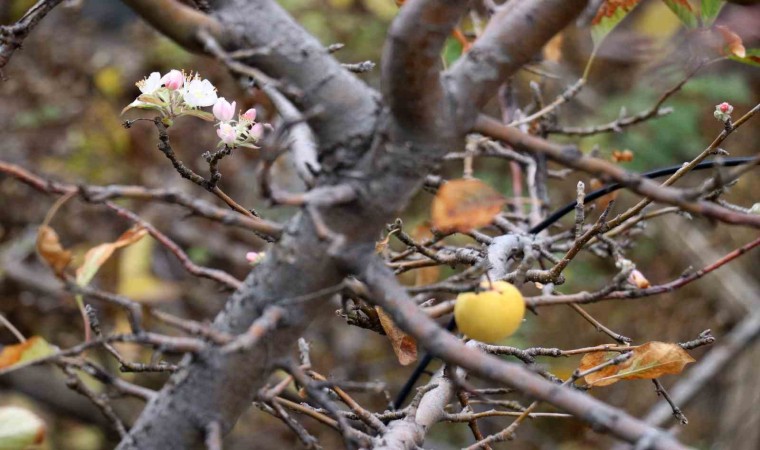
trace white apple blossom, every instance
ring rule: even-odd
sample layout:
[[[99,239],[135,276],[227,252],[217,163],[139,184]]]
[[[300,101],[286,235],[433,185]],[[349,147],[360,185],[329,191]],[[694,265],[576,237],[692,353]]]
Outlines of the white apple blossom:
[[[183,98],[186,105],[190,107],[204,107],[213,105],[217,99],[216,89],[208,80],[202,79],[197,76],[185,84],[185,88],[183,90]]]
[[[137,82],[136,84],[140,91],[144,94],[153,94],[157,89],[161,88],[162,82],[161,76],[159,72],[152,72],[148,77],[144,79]]]

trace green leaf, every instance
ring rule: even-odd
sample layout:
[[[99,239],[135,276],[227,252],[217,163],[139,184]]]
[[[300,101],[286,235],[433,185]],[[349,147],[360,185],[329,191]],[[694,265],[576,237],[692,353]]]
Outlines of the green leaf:
[[[599,8],[596,15],[592,21],[591,33],[594,47],[596,50],[601,43],[607,36],[638,4],[641,0],[605,0]]]
[[[184,111],[179,115],[183,116],[186,115],[196,117],[209,122],[213,122],[214,118],[213,114],[205,111],[194,109],[189,109]]]
[[[45,424],[37,415],[23,408],[10,406],[0,408],[0,450],[23,450],[42,443],[45,437]]]
[[[159,110],[163,109],[159,106],[147,103],[142,102],[136,99],[135,101],[126,106],[121,112],[122,116],[126,112],[133,108],[144,109],[152,109]]]
[[[462,45],[459,41],[451,37],[446,40],[444,47],[442,56],[446,67],[449,67],[462,55],[463,51]]]
[[[676,15],[684,24],[691,28],[695,28],[699,26],[699,21],[698,14],[688,0],[663,0],[664,2]]]
[[[757,67],[760,67],[760,48],[751,48],[746,50],[746,55],[743,57],[739,57],[735,55],[728,56],[730,59],[739,62]]]
[[[725,4],[725,0],[701,0],[701,6],[700,11],[702,18],[704,26],[710,26],[714,21],[717,17],[721,10]]]
[[[137,100],[141,102],[156,105],[162,107],[166,106],[166,102],[165,102],[160,98],[154,95],[150,94],[143,94],[139,96],[138,95]]]

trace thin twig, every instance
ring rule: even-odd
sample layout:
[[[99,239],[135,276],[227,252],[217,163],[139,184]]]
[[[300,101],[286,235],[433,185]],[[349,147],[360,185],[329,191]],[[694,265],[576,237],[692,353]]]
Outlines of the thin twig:
[[[664,387],[658,379],[653,379],[653,384],[654,382],[656,392],[658,396],[662,396],[667,402],[670,406],[673,412],[674,417],[683,425],[688,425],[688,420],[681,410],[674,402]]]
[[[211,279],[236,290],[242,287],[242,282],[226,272],[218,269],[214,269],[196,265],[190,258],[177,244],[151,224],[132,212],[109,201],[104,203],[108,208],[114,211],[120,216],[124,217],[133,222],[142,226],[147,229],[149,234],[170,251],[180,262],[189,273],[195,276]]]
[[[4,26],[0,26],[0,78],[5,78],[2,70],[8,63],[14,52],[21,47],[23,40],[28,36],[31,31],[53,8],[62,2],[62,0],[38,0],[15,24]]]
[[[26,339],[20,331],[0,312],[0,323],[11,331],[19,342],[23,343],[26,342]]]
[[[66,184],[40,177],[19,166],[0,160],[0,172],[13,177],[41,192],[51,194],[63,194],[76,193],[85,201],[95,203],[101,203],[107,200],[122,198],[150,201],[157,201],[171,204],[175,204],[187,209],[194,214],[214,221],[255,231],[261,237],[269,241],[277,240],[282,232],[280,225],[258,218],[252,218],[238,214],[229,210],[216,207],[202,200],[172,189],[150,189],[142,186],[114,185],[103,186]]]

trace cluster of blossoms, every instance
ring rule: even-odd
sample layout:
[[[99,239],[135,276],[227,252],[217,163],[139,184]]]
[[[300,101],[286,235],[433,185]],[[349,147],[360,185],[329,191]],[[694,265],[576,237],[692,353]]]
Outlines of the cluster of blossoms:
[[[731,114],[733,111],[733,106],[726,102],[724,102],[716,106],[714,113],[714,117],[722,122],[727,122],[731,118]]]
[[[132,108],[149,109],[157,111],[167,126],[172,124],[174,118],[185,116],[193,116],[212,122],[217,119],[217,134],[220,139],[220,146],[226,145],[230,147],[242,146],[256,149],[255,143],[262,137],[264,130],[263,125],[255,122],[256,110],[252,108],[239,116],[237,120],[233,120],[235,113],[235,102],[229,103],[222,97],[218,97],[216,88],[209,80],[203,79],[198,75],[186,74],[178,70],[172,70],[162,76],[159,72],[153,72],[146,78],[136,83],[141,93],[137,99],[124,108],[123,113]],[[199,109],[213,105],[213,114]]]
[[[236,102],[229,103],[225,98],[222,97],[217,99],[212,109],[214,117],[218,120],[217,134],[221,141],[219,146],[226,145],[230,147],[243,146],[243,147],[256,148],[255,144],[262,137],[264,130],[263,124],[255,122],[256,116],[256,110],[252,108],[239,115],[237,121],[233,120],[235,114]]]

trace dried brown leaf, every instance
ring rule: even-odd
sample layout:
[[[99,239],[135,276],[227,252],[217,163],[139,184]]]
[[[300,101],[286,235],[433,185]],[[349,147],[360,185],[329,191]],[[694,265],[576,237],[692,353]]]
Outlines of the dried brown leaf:
[[[434,227],[445,232],[457,231],[462,232],[467,232],[477,228],[489,225],[505,203],[504,197],[482,181],[474,179],[457,179],[445,183],[438,191],[432,205],[432,222]]]
[[[679,374],[686,365],[695,361],[686,351],[677,344],[652,341],[634,348],[631,358],[620,364],[607,367],[584,377],[587,384],[595,386],[604,386],[612,384],[624,379],[654,379],[667,374]],[[599,365],[620,354],[615,352],[601,352],[597,353],[588,353],[582,358],[579,370],[584,371]]]
[[[434,283],[438,281],[440,276],[440,266],[428,266],[430,267],[425,267],[415,270],[415,286],[423,286],[428,285]]]
[[[397,229],[393,229],[395,230],[390,231],[383,240],[376,242],[375,249],[378,254],[383,253],[387,248],[389,244],[391,236],[399,230]]]
[[[392,345],[394,351],[400,364],[404,366],[411,364],[417,360],[417,348],[416,341],[397,327],[392,320],[380,307],[375,307],[382,327],[389,339]]]
[[[57,276],[61,277],[63,272],[70,263],[72,259],[71,252],[64,249],[60,242],[58,235],[52,227],[43,224],[39,229],[37,235],[36,247],[39,254],[43,259],[53,270]]]
[[[727,52],[729,56],[735,56],[739,58],[743,58],[746,57],[746,49],[743,44],[741,37],[727,27],[725,26],[719,25],[715,27],[721,35],[724,41]]]

